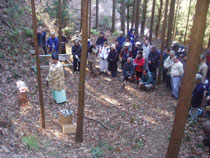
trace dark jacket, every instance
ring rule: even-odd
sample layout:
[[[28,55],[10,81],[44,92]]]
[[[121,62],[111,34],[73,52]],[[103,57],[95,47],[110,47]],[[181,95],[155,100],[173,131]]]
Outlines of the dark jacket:
[[[42,31],[44,32],[38,33],[38,42],[39,46],[45,46],[46,44],[46,32]]]
[[[132,51],[128,50],[130,49],[126,50],[124,49],[123,48],[122,53],[121,57],[122,55],[122,60],[127,60],[129,56],[130,58],[132,55]]]
[[[78,57],[81,57],[81,50],[82,48],[80,44],[77,48],[75,45],[72,47],[72,52],[74,59],[76,54]]]
[[[155,84],[155,80],[154,80],[152,75],[151,72],[147,72],[149,73],[147,75],[143,75],[142,78],[141,82],[143,82],[141,83],[145,85],[149,84],[153,84],[154,85]]]
[[[191,104],[192,107],[197,108],[200,106],[201,106],[202,100],[203,100],[204,88],[202,82],[198,83],[195,87],[193,91],[192,97]]]
[[[118,55],[116,51],[115,50],[113,51],[111,50],[108,57],[109,65],[109,69],[110,71],[117,72],[117,67]]]
[[[117,39],[117,40],[119,44],[119,46],[121,46],[122,48],[124,41],[125,43],[126,39],[124,36],[119,36]]]
[[[102,46],[103,46],[104,42],[108,40],[103,36],[104,37],[99,37],[96,42],[97,45]]]
[[[134,66],[132,62],[130,63],[128,63],[126,62],[123,67],[123,75],[124,77],[129,76],[133,76],[134,72]]]
[[[58,49],[59,43],[59,42],[57,38],[56,37],[54,38],[50,38],[52,37],[48,38],[47,42],[47,46],[51,47],[50,48],[50,50],[51,52],[53,48],[56,52],[58,52],[59,47]]]
[[[135,59],[139,50],[139,48],[138,47],[134,47],[132,50],[132,58]]]
[[[151,65],[154,67],[158,67],[159,55],[157,52],[158,51],[153,52],[151,51],[148,57],[148,61],[151,61]]]

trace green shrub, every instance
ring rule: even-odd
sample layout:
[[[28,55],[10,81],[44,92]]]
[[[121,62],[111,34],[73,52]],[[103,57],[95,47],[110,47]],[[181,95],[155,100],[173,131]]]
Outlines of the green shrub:
[[[33,30],[31,28],[27,27],[26,28],[25,27],[23,31],[25,36],[28,37],[33,37]]]
[[[103,156],[103,151],[98,147],[94,147],[96,148],[92,148],[90,152],[91,152],[94,158],[99,158]]]
[[[91,29],[90,33],[94,35],[98,35],[100,33],[95,30],[96,29]]]
[[[119,32],[113,32],[112,36],[113,35],[114,36],[118,36],[119,34]]]
[[[16,28],[13,30],[11,30],[7,32],[7,36],[8,38],[11,42],[15,42],[19,41],[21,33],[21,30],[20,30]]]
[[[31,135],[29,136],[27,136],[22,139],[23,143],[28,146],[29,150],[33,150],[32,149],[36,151],[38,151],[39,147],[38,144],[38,140],[36,139],[37,138]]]

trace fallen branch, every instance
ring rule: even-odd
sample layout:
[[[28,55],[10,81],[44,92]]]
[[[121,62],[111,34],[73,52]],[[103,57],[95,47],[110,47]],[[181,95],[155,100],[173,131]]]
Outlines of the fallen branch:
[[[84,118],[98,123],[103,127],[106,129],[113,130],[113,129],[105,125],[101,122],[92,118],[91,118],[84,116]]]

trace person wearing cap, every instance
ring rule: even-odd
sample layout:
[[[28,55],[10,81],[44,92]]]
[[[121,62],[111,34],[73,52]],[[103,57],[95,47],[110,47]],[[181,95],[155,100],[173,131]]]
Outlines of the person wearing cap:
[[[77,39],[76,41],[75,39],[74,44],[72,48],[73,62],[73,69],[74,73],[79,73],[80,69],[80,62],[81,54],[82,46],[81,46],[79,41]]]
[[[135,58],[134,63],[135,68],[136,78],[137,83],[140,81],[138,80],[142,78],[142,76],[145,62],[145,58],[144,60],[142,52],[138,52],[137,58]]]
[[[193,121],[197,122],[198,114],[198,109],[201,105],[203,98],[204,93],[204,89],[201,79],[202,81],[202,76],[200,74],[196,74],[195,83],[195,85],[193,91],[191,102],[191,109],[189,113],[191,116]]]
[[[96,58],[98,51],[98,49],[96,43],[93,43],[90,47],[88,53],[88,63],[90,71],[93,76],[96,76],[97,75],[96,68]]]
[[[37,29],[38,40],[38,44],[40,48],[41,46],[44,51],[45,55],[47,55],[46,40],[46,30],[45,30],[40,26],[38,30]]]
[[[145,66],[148,67],[148,58],[151,51],[151,45],[150,45],[148,40],[146,40],[144,45],[142,46],[143,50],[143,57],[145,58],[146,62],[145,61]]]
[[[117,69],[118,55],[116,50],[116,46],[117,45],[113,44],[112,43],[111,48],[108,58],[109,64],[109,69],[111,72],[112,77],[116,77],[117,75]]]
[[[127,62],[128,57],[132,57],[132,51],[130,50],[129,49],[130,44],[129,43],[125,43],[124,48],[121,53],[122,60],[121,65],[122,63],[121,68],[123,69],[124,64]]]
[[[96,42],[97,46],[102,47],[103,47],[104,42],[107,41],[108,42],[103,32],[101,32],[100,31],[99,36]]]
[[[123,49],[125,49],[125,44],[128,43],[129,45],[129,50],[132,50],[132,43],[131,43],[129,38],[127,37],[126,36],[126,41],[124,41],[122,48]]]
[[[153,73],[153,74],[156,80],[156,78],[157,68],[159,64],[159,58],[160,58],[158,53],[156,49],[156,47],[152,47],[151,51],[148,57],[148,67],[150,72]]]
[[[201,80],[204,85],[204,83],[205,82],[207,75],[208,71],[208,67],[206,63],[206,57],[205,56],[201,56],[200,59],[200,64],[198,69],[198,73],[202,75],[202,80]]]
[[[183,64],[182,64],[177,56],[174,56],[173,59],[173,63],[171,67],[171,80],[172,94],[175,99],[178,99],[179,93],[179,84],[181,80],[184,73]]]
[[[53,33],[52,32],[51,37],[48,38],[47,42],[47,46],[50,50],[48,51],[52,53],[54,52],[57,52],[58,54],[59,50],[59,43],[58,38],[55,37],[55,33]]]
[[[165,60],[163,65],[165,70],[167,70],[166,80],[166,84],[167,88],[171,89],[171,67],[173,64],[173,58],[175,54],[175,53],[172,49],[169,54],[168,58],[165,59],[167,60]]]
[[[146,69],[142,71],[144,72],[143,73],[142,78],[139,84],[139,87],[142,89],[150,90],[154,87],[155,83],[155,79],[154,81],[153,76],[151,73],[152,72],[150,72]]]
[[[135,61],[135,59],[139,50],[143,48],[141,48],[141,44],[138,40],[135,44],[135,47],[133,47],[132,52],[132,57]],[[143,50],[142,49],[142,51],[143,51]]]
[[[171,48],[171,49],[175,51],[175,53],[176,55],[179,49],[179,45],[176,41],[172,41]]]
[[[100,64],[100,74],[101,74],[105,73],[106,77],[108,74],[108,66],[109,62],[108,61],[108,57],[110,50],[109,46],[108,48],[108,43],[109,42],[105,41],[103,47],[102,46],[99,50]]]
[[[52,61],[50,63],[50,67],[48,76],[46,80],[50,83],[50,86],[52,90],[52,95],[53,101],[54,99],[56,103],[62,103],[66,102],[67,98],[66,96],[65,85],[64,71],[63,66],[60,62],[58,58],[58,53],[54,52],[53,54],[52,52]]]
[[[123,82],[133,78],[134,72],[134,68],[135,70],[134,65],[132,61],[132,59],[130,56],[128,59],[127,57],[127,62],[124,64],[123,69]]]
[[[123,31],[120,31],[119,33],[119,37],[117,39],[118,42],[120,47],[122,47],[124,42],[126,41],[126,39],[123,35]]]

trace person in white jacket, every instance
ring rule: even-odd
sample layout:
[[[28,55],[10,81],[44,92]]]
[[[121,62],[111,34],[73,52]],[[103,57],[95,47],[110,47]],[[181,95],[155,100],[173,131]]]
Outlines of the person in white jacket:
[[[177,56],[174,56],[173,58],[173,62],[174,62],[172,66],[171,67],[171,79],[172,95],[176,98],[174,99],[178,99],[179,87],[179,83],[181,80],[184,73],[183,65],[179,60]]]
[[[99,51],[100,63],[100,74],[103,74],[105,71],[105,75],[108,75],[108,65],[109,67],[108,57],[110,50],[109,46],[108,48],[108,43],[106,42],[105,41],[103,47],[101,47]]]
[[[174,62],[173,63],[173,58],[175,54],[175,51],[171,50],[169,54],[169,55],[164,62],[164,64],[163,65],[165,70],[167,70],[166,80],[166,84],[167,88],[171,89],[171,66],[172,66]]]
[[[144,45],[142,46],[143,50],[143,56],[145,59],[145,66],[147,69],[148,65],[148,57],[151,51],[151,45],[150,45],[148,40],[146,40]]]
[[[201,80],[204,85],[204,81],[205,82],[208,70],[208,67],[206,63],[206,58],[203,56],[201,56],[200,61],[199,70],[198,68],[198,73],[202,75],[202,79]]]

